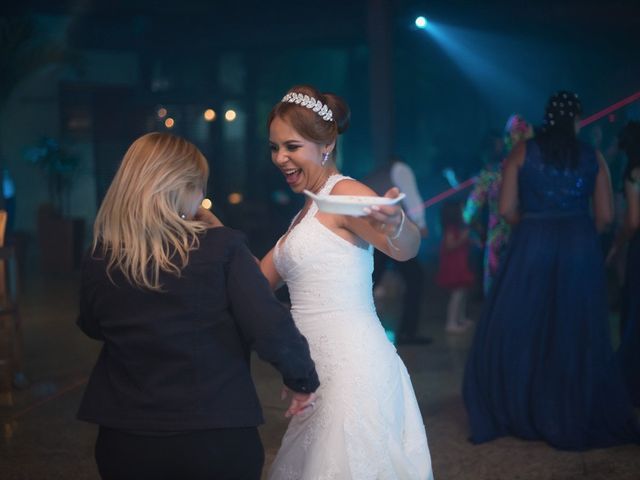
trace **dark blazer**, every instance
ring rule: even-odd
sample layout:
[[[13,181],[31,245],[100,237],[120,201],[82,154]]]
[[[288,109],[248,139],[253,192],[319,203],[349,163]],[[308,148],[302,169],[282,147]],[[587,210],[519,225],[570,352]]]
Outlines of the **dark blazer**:
[[[180,277],[165,273],[160,277],[165,291],[155,292],[131,286],[119,270],[112,273],[113,282],[107,277],[105,260],[87,254],[83,262],[78,325],[88,336],[105,342],[88,383],[78,414],[79,419],[122,430],[159,432],[234,427],[250,427],[263,423],[262,413],[250,372],[250,349],[281,372],[285,384],[296,392],[312,392],[318,388],[319,382],[306,340],[298,331],[287,309],[277,301],[240,233],[225,227],[209,229],[200,238],[200,247],[189,254],[189,260]]]

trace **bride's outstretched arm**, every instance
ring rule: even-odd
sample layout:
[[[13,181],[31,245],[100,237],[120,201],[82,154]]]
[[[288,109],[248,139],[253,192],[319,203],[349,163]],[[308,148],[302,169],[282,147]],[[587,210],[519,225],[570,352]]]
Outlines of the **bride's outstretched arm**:
[[[400,205],[393,205],[389,206],[381,206],[374,210],[366,211],[367,215],[362,217],[341,216],[342,226],[387,255],[392,258],[399,261],[406,261],[416,256],[420,247],[421,235],[419,229],[407,216]],[[376,195],[374,191],[365,185],[355,180],[345,180],[338,183],[331,192],[336,195]],[[401,194],[397,188],[392,188],[384,196],[394,198]]]

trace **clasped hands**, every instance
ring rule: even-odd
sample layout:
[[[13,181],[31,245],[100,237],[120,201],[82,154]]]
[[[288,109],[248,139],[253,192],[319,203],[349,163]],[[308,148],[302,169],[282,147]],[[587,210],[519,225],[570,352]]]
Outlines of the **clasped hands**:
[[[314,407],[317,396],[315,393],[301,393],[292,391],[286,387],[283,387],[281,394],[281,400],[285,400],[290,393],[291,395],[291,399],[289,407],[285,413],[285,417],[288,418],[305,412]]]

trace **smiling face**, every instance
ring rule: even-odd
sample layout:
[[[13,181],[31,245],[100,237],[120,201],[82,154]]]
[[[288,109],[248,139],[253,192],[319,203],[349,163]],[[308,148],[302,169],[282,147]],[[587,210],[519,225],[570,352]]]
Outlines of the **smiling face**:
[[[306,139],[300,135],[286,119],[276,116],[271,123],[269,129],[269,138],[272,162],[283,174],[290,188],[297,193],[302,193],[304,189],[316,192],[322,187],[330,174],[335,172],[335,167],[331,161],[324,166],[322,164],[323,153],[330,153],[334,145],[321,145]]]

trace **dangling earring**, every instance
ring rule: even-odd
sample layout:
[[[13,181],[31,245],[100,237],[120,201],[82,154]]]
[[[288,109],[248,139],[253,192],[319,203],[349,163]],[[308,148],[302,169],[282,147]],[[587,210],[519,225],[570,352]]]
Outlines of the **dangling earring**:
[[[327,162],[329,159],[330,154],[329,152],[325,152],[322,154],[322,158],[321,165],[324,167]]]

